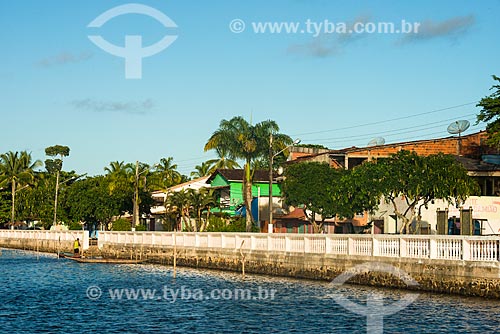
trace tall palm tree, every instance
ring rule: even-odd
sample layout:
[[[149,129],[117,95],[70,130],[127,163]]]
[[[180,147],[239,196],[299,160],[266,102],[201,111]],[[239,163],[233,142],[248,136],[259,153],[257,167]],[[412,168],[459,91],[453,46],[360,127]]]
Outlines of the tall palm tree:
[[[196,178],[198,178],[206,176],[211,174],[210,169],[211,171],[211,167],[213,164],[212,160],[207,160],[209,161],[202,162],[201,165],[197,165],[195,166],[195,170],[190,173],[191,177]]]
[[[209,174],[211,174],[217,170],[218,169],[233,169],[240,168],[240,166],[235,160],[227,158],[227,154],[224,147],[216,147],[214,150],[216,151],[218,158],[219,159],[213,159],[208,161],[211,165],[211,166],[209,170]]]
[[[158,173],[160,177],[160,183],[163,188],[168,188],[174,185],[179,184],[182,180],[182,175],[177,171],[178,165],[173,163],[173,157],[169,157],[167,158],[162,158],[159,164],[156,165],[156,173]]]
[[[227,157],[234,160],[241,159],[245,162],[244,167],[243,190],[244,203],[246,210],[246,230],[250,233],[253,223],[253,218],[251,212],[252,190],[252,161],[259,158],[268,156],[270,149],[270,138],[273,134],[273,145],[284,147],[292,143],[292,139],[286,135],[278,133],[279,129],[277,123],[271,120],[263,121],[254,125],[250,124],[240,115],[229,120],[222,120],[218,129],[214,132],[205,145],[205,151],[214,149],[218,149],[223,152],[227,152]]]
[[[122,174],[120,175],[126,174],[131,171],[132,167],[133,166],[129,163],[126,164],[124,161],[118,162],[120,161],[113,161],[115,162],[110,162],[109,166],[108,166],[104,168],[105,172],[109,175],[113,175]]]
[[[109,166],[103,168],[107,174],[105,175],[110,181],[108,185],[110,194],[112,193],[117,189],[122,189],[133,184],[135,182],[134,178],[135,172],[135,168],[133,164],[122,161],[116,161],[110,162]]]
[[[11,196],[12,200],[11,209],[11,223],[13,224],[15,220],[15,198],[16,192],[29,185],[34,179],[34,169],[42,165],[41,160],[32,161],[31,153],[24,151],[20,152],[13,152],[11,151],[4,154],[0,155],[0,187],[5,186],[10,184],[11,188]]]

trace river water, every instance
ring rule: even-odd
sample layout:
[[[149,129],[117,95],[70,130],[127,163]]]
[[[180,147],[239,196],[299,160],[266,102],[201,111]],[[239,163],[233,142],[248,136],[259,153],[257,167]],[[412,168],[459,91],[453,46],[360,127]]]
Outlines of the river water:
[[[408,292],[346,285],[337,288],[328,282],[312,281],[254,275],[243,276],[235,273],[179,268],[175,280],[171,267],[152,265],[81,264],[65,259],[58,259],[53,255],[3,249],[0,258],[0,333],[82,333],[91,332],[114,333],[358,333],[374,332],[395,333],[500,333],[500,301],[423,293],[406,308],[394,313],[390,307],[397,301],[409,298]],[[358,305],[361,310],[347,310],[335,301],[334,296],[339,293]],[[377,305],[376,321],[367,326],[367,317],[361,314],[369,305]],[[379,296],[376,304],[368,302],[373,296]]]

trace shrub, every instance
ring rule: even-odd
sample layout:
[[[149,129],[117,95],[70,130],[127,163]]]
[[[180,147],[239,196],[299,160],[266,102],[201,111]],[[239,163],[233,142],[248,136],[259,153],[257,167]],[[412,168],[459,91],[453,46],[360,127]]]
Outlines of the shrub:
[[[82,230],[82,225],[78,222],[71,222],[68,228],[70,230]]]
[[[209,224],[206,232],[246,232],[246,223],[244,218],[240,217],[234,217],[228,218],[216,216],[211,216],[209,220]],[[260,230],[256,227],[254,227],[252,232],[257,232]]]
[[[130,223],[127,219],[121,218],[112,223],[112,230],[115,231],[131,231],[131,221]]]

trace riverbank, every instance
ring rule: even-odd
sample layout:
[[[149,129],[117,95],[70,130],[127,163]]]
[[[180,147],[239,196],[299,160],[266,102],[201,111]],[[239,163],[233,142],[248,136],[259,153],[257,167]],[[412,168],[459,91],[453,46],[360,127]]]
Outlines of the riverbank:
[[[321,235],[282,235],[217,233],[120,232],[100,232],[99,248],[87,248],[87,254],[122,259],[146,259],[152,263],[172,265],[175,257],[177,266],[234,271],[269,275],[330,281],[357,266],[368,263],[381,263],[381,270],[364,270],[349,279],[349,283],[391,288],[400,288],[441,293],[492,298],[500,298],[500,263],[498,259],[498,238],[491,238],[432,236],[375,236],[343,235],[339,236]],[[0,234],[0,246],[4,247],[54,252],[70,249],[72,245],[48,240],[6,238]],[[408,274],[418,285],[409,285],[398,277],[402,273],[386,272],[384,265],[389,266]]]
[[[176,247],[176,262],[178,266],[223,270],[242,272],[244,266],[245,272],[259,274],[330,281],[354,267],[367,263],[383,263],[404,271],[419,284],[412,287],[391,273],[372,271],[366,271],[349,279],[349,283],[371,286],[403,289],[469,296],[474,296],[492,298],[500,298],[500,263],[466,263],[462,261],[430,260],[394,259],[367,257],[352,257],[346,256],[282,253],[275,252],[227,250],[199,249]],[[128,258],[147,259],[153,263],[168,265],[173,265],[174,252],[173,248],[144,247],[140,248],[129,246],[106,246],[101,251],[102,256],[124,259]]]

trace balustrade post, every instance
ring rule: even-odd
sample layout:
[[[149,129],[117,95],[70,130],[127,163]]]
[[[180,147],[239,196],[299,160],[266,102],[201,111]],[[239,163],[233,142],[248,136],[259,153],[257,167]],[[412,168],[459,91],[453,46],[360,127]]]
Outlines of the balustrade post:
[[[285,251],[287,252],[291,252],[291,241],[289,236],[287,234],[285,237]]]
[[[325,237],[325,254],[330,254],[332,251],[332,240],[331,236],[327,235]]]
[[[304,236],[304,253],[311,253],[311,242],[309,238]]]
[[[372,257],[379,256],[380,254],[379,244],[379,240],[372,235]]]
[[[221,233],[221,247],[222,249],[226,248],[226,238],[225,234]]]
[[[496,258],[499,262],[500,260],[500,239],[499,237],[496,241],[495,246],[494,244],[495,250]]]
[[[437,241],[435,238],[431,237],[429,241],[429,258],[432,259],[436,259],[438,258],[437,245]]]
[[[234,237],[235,242],[234,243],[234,249],[238,250],[241,245],[241,238],[239,234],[236,234]]]
[[[403,237],[401,236],[399,239],[399,251],[400,249],[399,256],[402,258],[404,258],[408,256],[408,250],[407,248],[408,244],[407,240]]]
[[[350,237],[348,237],[348,244],[347,251],[347,255],[353,255],[354,253],[354,240]]]
[[[461,244],[462,246],[462,260],[466,261],[470,261],[471,259],[471,249],[469,240],[465,237],[464,237]]]

